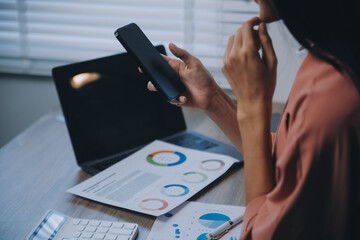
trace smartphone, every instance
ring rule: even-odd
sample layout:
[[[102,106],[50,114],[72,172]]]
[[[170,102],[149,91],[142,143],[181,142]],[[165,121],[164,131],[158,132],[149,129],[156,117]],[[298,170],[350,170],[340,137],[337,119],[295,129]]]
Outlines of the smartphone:
[[[166,97],[169,102],[179,97],[179,95],[185,91],[185,87],[179,77],[166,61],[160,54],[141,30],[135,23],[132,23],[119,28],[114,32],[115,36],[131,56],[135,58],[142,70],[150,79],[153,84],[162,95]]]

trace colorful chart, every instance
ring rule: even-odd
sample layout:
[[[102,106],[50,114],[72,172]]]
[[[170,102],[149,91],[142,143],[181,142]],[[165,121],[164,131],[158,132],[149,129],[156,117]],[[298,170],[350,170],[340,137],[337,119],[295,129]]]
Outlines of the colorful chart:
[[[207,236],[206,238],[207,233],[204,233],[200,235],[196,240],[208,240]]]
[[[231,220],[229,217],[223,214],[217,213],[207,213],[209,214],[202,215],[199,219],[199,223],[205,227],[209,228],[214,229],[218,227],[228,221]]]
[[[189,192],[189,188],[183,185],[175,184],[170,184],[172,185],[167,185],[162,188],[161,191],[164,195],[171,197],[180,197],[188,194]]]
[[[208,176],[206,174],[198,172],[186,172],[185,174],[184,172],[182,179],[184,182],[191,183],[200,183],[205,182],[208,178]]]
[[[169,167],[170,166],[174,166],[179,165],[185,162],[186,158],[186,156],[182,153],[174,151],[157,151],[159,152],[155,152],[148,155],[146,159],[150,164],[158,166],[165,166]]]
[[[215,171],[219,170],[224,167],[225,164],[224,161],[215,159],[211,159],[209,160],[205,160],[201,162],[200,161],[199,168],[200,168],[206,171]]]
[[[180,229],[178,224],[174,224],[172,225],[175,229],[175,238],[179,239],[180,237]]]
[[[145,199],[140,202],[139,205],[140,208],[146,210],[153,211],[157,211],[162,210],[168,207],[168,203],[165,201],[161,199],[153,198],[149,199]]]

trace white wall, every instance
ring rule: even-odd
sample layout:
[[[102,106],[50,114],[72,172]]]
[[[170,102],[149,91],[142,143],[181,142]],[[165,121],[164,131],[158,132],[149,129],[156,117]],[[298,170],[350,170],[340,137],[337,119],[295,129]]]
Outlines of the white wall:
[[[4,74],[0,73],[0,148],[41,116],[54,107],[59,105],[58,99],[55,87],[53,83],[52,78],[48,77],[36,76],[18,75]]]
[[[298,69],[302,62],[302,60],[296,53],[300,46],[298,42],[293,38],[283,23],[280,20],[279,22],[268,24],[268,30],[273,42],[278,61],[277,83],[274,96],[274,102],[278,102],[285,103],[290,92],[291,87]]]

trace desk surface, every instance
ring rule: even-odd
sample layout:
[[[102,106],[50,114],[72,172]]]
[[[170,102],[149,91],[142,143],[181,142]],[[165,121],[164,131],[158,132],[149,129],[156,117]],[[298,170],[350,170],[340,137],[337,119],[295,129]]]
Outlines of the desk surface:
[[[139,231],[138,240],[145,240],[156,217],[150,216],[115,207],[102,204],[66,193],[67,189],[83,181],[91,176],[80,169],[77,165],[65,124],[56,120],[56,116],[59,110],[54,110],[41,118],[2,148],[0,152],[0,233],[1,239],[24,239],[48,209],[53,209],[75,218],[85,218],[103,220],[135,222],[139,224]],[[232,167],[228,172],[189,200],[209,203],[239,205],[245,205],[244,184],[244,173],[241,167]],[[206,118],[200,111],[191,109],[184,109],[185,117],[189,128],[229,144],[229,141],[210,119]]]

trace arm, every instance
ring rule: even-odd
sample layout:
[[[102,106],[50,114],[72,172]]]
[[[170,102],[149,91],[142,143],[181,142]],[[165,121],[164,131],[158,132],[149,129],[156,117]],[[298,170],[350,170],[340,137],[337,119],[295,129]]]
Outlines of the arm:
[[[248,203],[258,197],[270,192],[273,188],[275,184],[274,172],[271,161],[272,145],[272,140],[270,130],[270,126],[272,106],[272,99],[275,87],[277,60],[269,37],[266,31],[265,23],[260,23],[260,18],[254,18],[243,24],[235,36],[231,37],[225,54],[224,61],[223,72],[230,84],[237,99],[238,104],[237,109],[237,117],[239,129],[241,133],[242,145],[244,158],[245,180],[246,199]],[[261,58],[258,51],[261,46],[263,53],[263,57]],[[254,26],[259,24],[259,32],[253,29]]]
[[[236,112],[237,106],[235,102],[220,88],[216,95],[211,98],[211,104],[209,104],[209,108],[206,109],[205,112],[220,128],[227,136],[238,150],[241,152],[243,151],[241,136],[236,116]]]
[[[185,50],[180,48],[173,44],[170,44],[169,47],[172,53],[180,59],[175,59],[165,56],[163,56],[169,64],[180,77],[186,87],[187,91],[176,100],[172,102],[172,104],[198,108],[204,111],[222,130],[237,148],[241,153],[242,147],[241,138],[236,117],[236,104],[225,92],[225,91],[218,86],[213,78],[200,61]],[[148,87],[151,91],[156,91],[155,87],[149,82]]]

